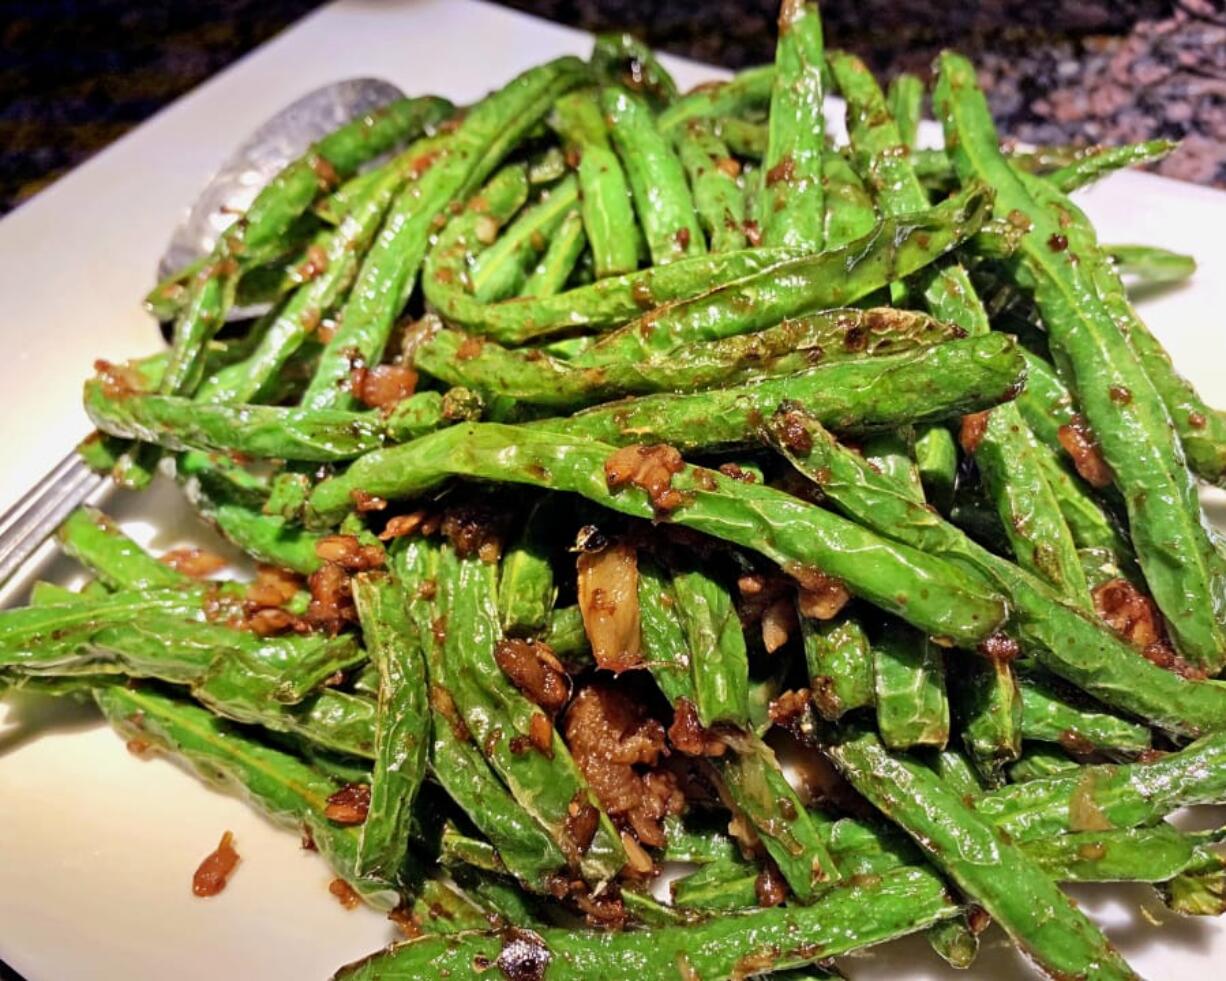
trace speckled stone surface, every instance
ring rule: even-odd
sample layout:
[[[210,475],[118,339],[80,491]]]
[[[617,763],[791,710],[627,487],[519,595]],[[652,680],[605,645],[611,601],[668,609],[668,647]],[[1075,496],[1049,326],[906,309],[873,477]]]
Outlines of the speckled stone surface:
[[[830,42],[859,52],[884,76],[901,69],[924,71],[942,46],[957,47],[976,59],[1003,133],[1032,142],[1119,142],[1159,136],[1183,139],[1182,148],[1158,167],[1168,175],[1226,187],[1226,0],[979,0],[959,5],[933,0],[826,0],[823,7]],[[209,3],[134,2],[130,0],[0,0],[0,212],[12,207],[168,103],[318,5],[318,0],[213,0]],[[506,0],[509,6],[591,30],[628,29],[666,50],[733,68],[771,60],[777,0]]]
[[[904,69],[927,75],[933,57],[945,46],[961,50],[976,61],[1001,131],[1015,139],[1038,143],[1118,143],[1163,136],[1184,141],[1179,150],[1156,168],[1169,176],[1226,187],[1226,0],[980,0],[951,4],[942,0],[826,0],[822,4],[828,44],[856,51],[884,76]],[[649,0],[503,0],[511,6],[591,30],[629,29],[662,49],[735,68],[763,62],[773,58],[775,2],[771,0],[712,0],[696,3]]]

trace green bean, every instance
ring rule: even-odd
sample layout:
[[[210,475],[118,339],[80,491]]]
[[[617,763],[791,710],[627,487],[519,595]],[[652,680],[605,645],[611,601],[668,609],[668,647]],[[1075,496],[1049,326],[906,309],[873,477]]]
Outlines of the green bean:
[[[262,513],[289,521],[300,521],[303,515],[306,501],[311,485],[310,481],[306,474],[289,471],[284,471],[274,476],[269,486],[268,496],[263,502],[260,509]]]
[[[348,301],[342,311],[340,325],[326,346],[318,368],[302,402],[308,408],[347,408],[354,402],[347,386],[354,356],[369,364],[380,360],[394,322],[425,254],[434,221],[452,199],[467,195],[493,171],[505,154],[548,110],[554,98],[584,79],[585,68],[576,58],[560,58],[526,72],[470,109],[448,140],[447,147],[421,178],[400,192],[392,204],[379,235],[364,260]]]
[[[1039,445],[1015,409],[1006,406],[1006,411],[992,410],[988,417],[984,434],[973,454],[981,474],[997,503],[997,510],[1019,565],[1042,578],[1071,603],[1090,610],[1091,602],[1083,571],[1077,558],[1075,541],[1048,476],[1049,468],[1044,462],[1045,448]]]
[[[893,432],[877,433],[865,439],[861,445],[861,453],[865,460],[881,472],[891,477],[910,493],[915,501],[924,501],[924,494],[918,470],[912,457],[911,434],[905,430]]]
[[[440,862],[446,866],[453,867],[464,865],[490,872],[505,874],[506,868],[496,851],[489,842],[470,837],[460,832],[451,821],[447,821],[444,825],[440,842]]]
[[[1132,307],[1117,269],[1098,245],[1093,229],[1085,215],[1067,199],[1054,200],[1049,190],[1027,183],[1038,202],[1047,204],[1060,214],[1060,224],[1073,248],[1086,254],[1090,275],[1101,301],[1165,405],[1177,433],[1188,464],[1197,475],[1208,481],[1219,483],[1226,479],[1226,417],[1203,400],[1190,383],[1175,371],[1169,355]]]
[[[758,212],[765,244],[793,246],[817,252],[823,245],[823,167],[824,133],[822,64],[824,59],[821,17],[816,4],[784,0],[779,12],[775,69],[768,121],[768,145],[761,165],[765,176]]]
[[[448,548],[440,555],[439,588],[443,591],[446,611],[444,657],[456,668],[451,693],[467,727],[519,804],[539,822],[595,886],[617,874],[626,856],[616,831],[588,788],[560,736],[550,727],[551,742],[548,753],[531,740],[533,718],[541,715],[541,710],[515,690],[495,660],[494,649],[500,635],[495,598],[495,568],[477,558],[459,558]],[[599,815],[596,833],[585,849],[573,839],[573,815],[585,806],[595,809]],[[523,740],[529,740],[527,748],[519,748]]]
[[[471,268],[477,259],[497,243],[500,230],[510,222],[526,202],[531,189],[526,166],[522,164],[509,164],[499,169],[467,203],[466,207],[449,220],[425,259],[423,281],[446,284],[442,289],[457,296],[467,297],[471,295]],[[515,255],[503,249],[503,266]]]
[[[966,970],[972,966],[977,956],[979,948],[979,935],[970,924],[970,916],[962,915],[933,925],[925,931],[925,936],[934,952],[955,969]]]
[[[823,155],[822,171],[823,197],[823,246],[827,249],[839,248],[871,232],[878,219],[872,197],[855,171],[842,155],[834,151],[826,151]],[[926,201],[921,207],[928,207]]]
[[[543,150],[532,155],[527,162],[527,173],[530,184],[534,187],[549,188],[568,174],[568,165],[565,154],[560,146],[549,146]],[[548,116],[534,127],[528,135],[528,139],[538,139],[546,136]]]
[[[1197,265],[1194,257],[1154,246],[1115,244],[1101,246],[1103,250],[1121,275],[1132,277],[1143,285],[1175,283],[1185,281],[1195,273]]]
[[[104,635],[138,625],[143,611],[149,618],[170,619],[185,623],[203,618],[203,590],[176,590],[148,591],[125,591],[88,601],[78,596],[72,601],[53,605],[10,609],[0,613],[0,661],[6,669],[33,670],[66,670],[83,661],[92,662],[98,634]],[[215,645],[193,643],[181,652],[172,646],[161,659],[155,657],[151,666],[166,680],[193,680],[211,665]],[[226,630],[220,635],[235,643],[249,639],[237,632]]]
[[[404,399],[386,416],[378,412],[293,408],[278,406],[200,403],[179,397],[145,394],[110,395],[105,384],[91,379],[85,390],[85,409],[100,429],[115,435],[140,439],[176,450],[198,450],[242,453],[250,457],[315,462],[347,460],[391,441],[411,439],[460,418],[472,417],[479,404],[472,393],[457,388],[443,395],[424,391]]]
[[[207,254],[174,271],[157,283],[145,296],[143,302],[144,308],[158,320],[164,322],[171,321],[177,316],[190,292],[191,285],[199,273],[204,270],[210,258]]]
[[[633,94],[619,86],[602,89],[601,104],[613,142],[627,175],[639,221],[645,234],[654,265],[662,265],[680,258],[702,254],[706,251],[705,239],[694,210],[694,205],[681,163],[666,138],[657,127],[649,108]]]
[[[103,475],[110,475],[123,457],[129,445],[127,441],[104,434],[97,430],[93,431],[76,445],[75,451],[79,459],[93,472]]]
[[[949,429],[941,425],[926,425],[917,433],[914,449],[916,467],[926,499],[941,511],[946,512],[951,507],[955,489],[958,458],[957,446]]]
[[[910,148],[915,147],[922,110],[924,94],[924,84],[920,78],[910,73],[902,72],[892,78],[887,91],[886,101],[889,114],[894,120],[899,132],[903,146]]]
[[[417,369],[450,384],[464,385],[492,398],[506,398],[559,411],[570,410],[623,395],[688,391],[791,374],[821,363],[906,350],[954,339],[961,332],[924,315],[884,308],[865,310],[839,309],[808,315],[753,333],[688,345],[674,354],[635,362],[617,362],[596,368],[584,368],[534,349],[508,349],[457,331],[425,326],[413,346],[412,361]]]
[[[685,909],[742,911],[758,907],[757,884],[760,873],[759,867],[738,857],[731,857],[706,864],[698,870],[676,880],[670,885],[673,905]]]
[[[871,702],[875,704],[879,728],[888,745],[900,748],[923,745],[946,746],[950,730],[950,714],[943,659],[940,650],[923,638],[914,636],[899,623],[888,624],[878,643],[870,648],[869,682],[872,686]],[[911,460],[906,440],[894,435],[874,438],[862,448],[865,460],[908,492],[917,503],[924,503],[919,470]]]
[[[1120,169],[1155,162],[1167,156],[1179,146],[1177,142],[1161,139],[1113,147],[1095,147],[1077,159],[1048,174],[1045,178],[1063,193],[1070,193]]]
[[[253,740],[241,730],[198,707],[171,699],[147,687],[108,686],[95,690],[95,699],[110,723],[125,736],[150,742],[165,752],[184,760],[206,783],[245,797],[271,820],[291,830],[307,829],[316,847],[336,872],[369,904],[384,911],[393,908],[400,899],[394,885],[386,880],[361,875],[356,868],[359,834],[356,828],[333,824],[324,815],[329,797],[341,788],[293,756]]]
[[[1173,911],[1187,915],[1221,916],[1226,910],[1226,864],[1220,854],[1205,850],[1194,865],[1158,887],[1158,891],[1164,902]]]
[[[721,117],[715,120],[716,133],[736,155],[760,161],[765,154],[768,138],[768,131],[765,124],[751,122],[733,117]]]
[[[580,189],[583,223],[595,264],[595,274],[598,279],[633,272],[638,264],[636,237],[628,233],[636,223],[629,186],[620,162],[610,146],[604,117],[596,96],[592,89],[569,93],[556,101],[554,108],[557,128],[565,139],[579,154],[577,174]]]
[[[456,280],[454,273],[441,277],[427,269],[422,285],[428,302],[448,321],[508,344],[521,344],[543,336],[583,328],[604,328],[625,323],[645,310],[676,299],[695,296],[716,286],[775,268],[799,255],[794,249],[749,249],[737,252],[697,256],[660,266],[615,276],[550,297],[529,300],[517,299],[482,305],[464,291],[451,287]]]
[[[927,764],[939,777],[946,786],[963,797],[978,797],[984,789],[982,776],[975,768],[968,757],[959,749],[947,748],[930,754],[926,759]]]
[[[526,297],[555,296],[563,290],[587,244],[582,215],[578,207],[573,207],[563,218],[540,261],[529,276],[520,295]]]
[[[704,727],[723,721],[743,727],[748,723],[748,655],[741,623],[728,587],[704,568],[689,567],[675,570],[671,578],[671,584],[688,649],[695,704],[700,722]]]
[[[276,305],[279,300],[305,282],[314,272],[309,256],[327,243],[332,230],[315,216],[308,213],[297,219],[285,235],[282,255],[275,260],[256,266],[239,276],[233,302],[238,305]]]
[[[1064,453],[1058,434],[1060,427],[1074,423],[1078,410],[1075,398],[1049,362],[1023,347],[1022,352],[1027,364],[1027,383],[1017,400],[1018,409],[1035,436],[1056,453]]]
[[[1102,262],[1094,272],[1097,287],[1104,303],[1132,348],[1167,409],[1174,424],[1189,465],[1199,477],[1212,483],[1226,486],[1226,415],[1207,404],[1191,384],[1177,372],[1167,351],[1131,307],[1117,270],[1108,262]],[[1088,221],[1083,228],[1089,230]]]
[[[317,461],[335,460],[355,456],[382,444],[384,424],[377,414],[325,409],[291,409],[269,406],[200,403],[176,396],[136,394],[109,396],[105,383],[93,380],[86,383],[85,404],[92,421],[102,430],[113,435],[139,439],[177,450],[195,449],[237,451],[256,457]]]
[[[657,685],[672,706],[682,698],[696,705],[695,681],[691,671],[692,663],[691,649],[677,609],[677,598],[671,578],[649,554],[640,551],[637,557],[637,595],[642,646],[649,656],[647,665]]]
[[[479,302],[486,303],[515,296],[522,290],[546,243],[556,235],[563,221],[579,200],[578,182],[572,174],[544,192],[539,200],[524,209],[504,228],[496,241],[477,255],[469,268],[469,283],[472,294]]]
[[[593,366],[666,354],[685,344],[746,333],[807,311],[850,304],[897,279],[905,277],[927,265],[979,228],[985,210],[986,193],[981,185],[970,187],[927,212],[893,219],[884,219],[866,236],[839,249],[798,258],[654,312],[607,335],[574,360],[578,365]]]
[[[638,591],[642,639],[651,659],[647,665],[661,690],[676,708],[682,699],[694,705],[704,726],[716,721],[743,724],[748,720],[748,668],[743,631],[727,590],[720,583],[696,568],[675,572],[669,580],[649,556],[640,559]],[[812,901],[820,884],[839,877],[827,850],[822,827],[809,816],[788,783],[772,750],[754,734],[725,735],[732,752],[714,762],[731,801],[750,823],[800,902]]]
[[[112,471],[112,478],[117,486],[129,491],[142,491],[148,488],[156,474],[156,470],[161,457],[161,451],[157,446],[137,445],[128,448],[118,459]]]
[[[728,149],[709,120],[695,118],[679,129],[677,136],[678,151],[692,188],[696,210],[713,252],[727,252],[745,248],[747,241],[745,231],[745,194],[738,181],[739,166],[731,157]]]
[[[1106,583],[1116,579],[1126,578],[1116,557],[1110,549],[1098,548],[1085,548],[1077,550],[1088,583],[1093,590]]]
[[[314,572],[323,564],[316,552],[317,536],[277,516],[265,515],[257,508],[212,491],[207,486],[208,479],[200,466],[195,473],[181,473],[181,482],[186,497],[205,521],[212,525],[226,538],[257,560],[306,575]]]
[[[597,35],[593,47],[591,62],[598,77],[604,81],[624,85],[648,99],[656,109],[665,108],[677,98],[678,92],[674,79],[658,60],[650,47],[630,34],[609,32]]]
[[[1089,598],[1072,537],[1036,457],[1037,448],[1014,406],[1006,405],[989,413],[983,434],[972,449],[984,482],[1019,564],[1051,582],[1057,589],[1089,608]],[[854,55],[834,54],[829,63],[848,104],[848,125],[853,146],[886,215],[922,207],[928,199],[913,171],[908,155],[896,151],[906,144],[888,110],[886,100],[867,68]],[[991,325],[965,270],[956,264],[934,269],[924,290],[925,305],[934,316],[954,323],[972,334],[985,334]],[[929,429],[917,439],[916,456],[929,498],[945,513],[950,507],[957,461],[956,450],[948,430]],[[981,707],[1009,705],[1013,687],[1006,674],[998,678],[1002,685]],[[1015,734],[997,745],[1001,755],[1017,754]],[[1017,726],[1004,713],[995,719],[1002,736]]]
[[[670,521],[758,551],[804,579],[805,570],[812,567],[844,581],[848,589],[930,633],[973,645],[995,630],[1004,618],[1004,606],[994,592],[973,581],[970,575],[908,547],[888,545],[885,540],[827,512],[771,488],[736,481],[715,471],[689,466],[673,476],[672,487],[690,500],[667,515]],[[605,463],[615,451],[611,446],[524,427],[472,424],[452,428],[410,444],[362,457],[342,476],[319,483],[312,495],[311,508],[317,520],[335,519],[351,509],[350,489],[361,489],[386,499],[413,497],[450,476],[462,475],[571,491],[623,513],[650,519],[658,514],[646,494],[633,486],[610,492],[604,473]]]
[[[365,659],[350,637],[329,638],[316,635],[266,638],[203,621],[205,597],[203,590],[122,591],[97,599],[10,610],[0,615],[0,662],[4,667],[53,673],[70,670],[80,663],[96,664],[99,656],[118,662],[129,673],[193,686],[198,697],[222,699],[235,706],[265,698],[284,704],[298,703],[332,674]]]
[[[369,192],[394,166],[394,160],[385,164],[359,173],[340,184],[334,191],[315,201],[310,210],[321,220],[334,227],[340,226],[358,202],[365,198]],[[414,151],[414,147],[402,152],[402,156]]]
[[[1065,752],[1057,747],[1040,744],[1025,747],[1022,756],[1008,768],[1009,779],[1011,783],[1021,783],[1029,780],[1056,775],[1080,768],[1079,764]]]
[[[1027,837],[1020,844],[1021,852],[1055,880],[1076,882],[1161,881],[1196,866],[1207,845],[1220,839],[1222,831],[1185,833],[1159,821],[1155,826],[1055,833],[1044,837]],[[882,874],[923,860],[921,853],[892,827],[861,819],[842,818],[832,827],[832,848],[841,868],[850,875]],[[978,812],[980,801],[994,794],[965,793],[930,774],[925,780],[934,780],[948,794],[959,798],[966,806]],[[1003,836],[1009,835],[1009,820],[990,815],[985,822]],[[906,768],[924,772],[924,767],[908,760]]]
[[[1020,171],[1049,177],[1063,168],[1071,168],[1080,161],[1096,157],[1101,154],[1122,152],[1125,156],[1144,144],[1113,148],[1106,148],[1098,146],[1082,147],[1070,145],[1049,145],[1026,151],[1004,147],[1000,148],[1011,164]],[[913,152],[913,161],[917,175],[926,186],[938,190],[947,190],[957,183],[956,167],[947,150],[920,149]]]
[[[566,981],[599,977],[605,981],[638,981],[642,978],[728,978],[751,962],[757,971],[782,969],[837,955],[920,930],[957,912],[938,876],[921,869],[909,868],[870,881],[846,883],[832,888],[811,906],[781,907],[714,918],[692,925],[614,932],[603,932],[546,928],[528,934],[467,933],[441,939],[426,937],[400,944],[342,969],[336,977],[356,981],[447,975],[464,976],[475,961],[496,964],[545,963],[549,981]]]
[[[633,888],[622,888],[621,893],[622,906],[637,922],[649,927],[658,927],[680,925],[696,922],[705,918],[702,914],[695,914],[691,911],[682,910],[670,904],[664,904]]]
[[[311,766],[319,772],[342,784],[360,784],[369,786],[371,777],[370,761],[362,757],[356,757],[328,751],[306,738],[300,738],[292,733],[278,738],[277,734],[271,737],[271,742],[296,753]]]
[[[1169,355],[1158,340],[1134,315],[1130,320],[1128,338],[1142,365],[1163,399],[1174,422],[1189,466],[1201,479],[1226,487],[1226,417],[1221,410],[1209,406],[1190,383],[1175,370]]]
[[[460,386],[455,386],[441,394],[429,391],[418,392],[398,403],[387,417],[388,434],[397,442],[406,442],[457,421],[472,421],[480,418],[485,410],[484,402],[478,394]]]
[[[485,922],[481,926],[487,929],[491,922],[498,922],[513,927],[530,927],[542,922],[538,905],[527,895],[518,889],[513,881],[502,875],[492,874],[465,866],[451,869],[451,876],[467,898],[476,903],[484,915]]]
[[[818,425],[806,422],[794,411],[773,421],[774,442],[800,471],[818,479],[826,498],[866,527],[951,561],[969,574],[1001,590],[1009,599],[1012,613],[1009,630],[1044,667],[1090,693],[1105,704],[1143,718],[1171,732],[1194,735],[1226,726],[1226,685],[1192,681],[1158,667],[1096,622],[1092,615],[1068,603],[1038,578],[978,546],[942,518],[899,493],[893,482],[874,473],[857,455],[842,449]]]
[[[155,559],[124,534],[109,517],[92,507],[82,507],[73,512],[57,530],[57,539],[65,553],[78,560],[110,587],[130,589],[182,587],[192,584],[190,579],[170,566]]]
[[[874,655],[861,622],[854,617],[840,620],[820,621],[801,615],[799,621],[812,700],[822,717],[833,722],[848,711],[873,705],[875,700]]]
[[[701,865],[738,858],[740,854],[738,846],[718,825],[699,825],[677,816],[669,816],[663,821],[667,842],[660,854],[660,861],[686,862]]]
[[[290,733],[324,749],[372,760],[375,754],[376,707],[373,701],[365,697],[325,688],[295,705],[281,706],[267,703],[254,707],[240,719],[274,730]],[[235,717],[235,713],[225,706],[213,701],[209,706],[226,717]]]
[[[886,744],[897,749],[925,746],[944,747],[949,737],[950,725],[949,705],[945,689],[944,659],[940,648],[921,635],[901,624],[891,623],[877,637],[872,646],[877,725]]]
[[[963,740],[966,750],[989,784],[996,785],[1003,782],[1004,767],[1021,756],[1024,727],[1024,700],[1013,671],[1008,662],[986,659],[971,659],[950,675],[956,679],[955,688]]]
[[[564,420],[543,420],[529,424],[529,428],[557,430],[619,445],[628,442],[667,442],[684,452],[758,444],[758,425],[784,401],[795,400],[837,431],[865,433],[917,422],[933,421],[1008,399],[1021,375],[1021,362],[1011,341],[1000,334],[954,342],[923,350],[819,366],[788,376],[764,379],[753,384],[682,395],[658,394],[590,408]]]
[[[287,360],[316,328],[326,313],[339,301],[355,280],[362,255],[368,250],[393,197],[404,183],[404,175],[395,169],[382,173],[369,189],[353,202],[353,207],[336,230],[330,235],[316,257],[308,260],[317,271],[313,278],[299,287],[280,310],[251,355],[206,380],[197,395],[202,402],[252,402],[282,370]]]
[[[90,596],[83,591],[78,591],[44,580],[36,580],[30,588],[30,599],[29,606],[42,606],[76,602],[92,598],[102,599],[104,595]],[[104,594],[109,595],[110,591],[97,580],[92,580],[91,583],[98,583]]]
[[[852,785],[904,829],[932,860],[995,919],[1039,968],[1050,975],[1129,979],[1136,976],[1096,927],[1068,901],[1040,866],[940,782],[932,772],[919,765],[890,755],[871,732],[852,733],[826,750]]]
[[[696,117],[718,117],[739,115],[746,109],[766,106],[771,98],[774,74],[774,65],[766,65],[743,70],[729,80],[702,84],[678,99],[661,113],[658,122],[659,129],[667,132]]]
[[[216,713],[238,721],[257,724],[274,731],[292,733],[320,747],[367,759],[374,754],[375,706],[370,700],[328,688],[310,695],[295,705],[285,705],[267,698],[264,684],[256,680],[256,689],[249,684],[234,688],[227,696],[217,684],[200,686],[195,692]],[[165,674],[167,648],[178,662],[209,664],[209,657],[246,660],[253,645],[250,638],[211,626],[199,631],[194,624],[171,620],[154,614],[150,622],[108,627],[105,633],[106,647],[128,663],[141,658],[158,665],[154,673]],[[19,675],[20,683],[32,678],[50,683],[59,678],[76,681],[88,689],[89,678],[78,675],[79,670],[117,673],[126,666],[102,654],[77,666],[63,661],[48,669],[52,674]],[[31,606],[85,602],[98,598],[39,582],[31,593]],[[182,672],[176,672],[176,681],[183,678]]]
[[[497,602],[502,630],[509,635],[532,634],[544,629],[550,621],[557,590],[547,548],[547,534],[554,520],[552,509],[556,502],[548,496],[542,496],[531,506],[515,539],[502,556],[499,573]]]
[[[977,799],[976,810],[1019,842],[1036,841],[1070,831],[1123,829],[1151,824],[1182,806],[1222,803],[1226,798],[1226,735],[1219,732],[1199,739],[1181,750],[1147,763],[1111,764],[1080,768],[1007,786]]]
[[[716,766],[733,804],[750,822],[770,857],[774,861],[798,900],[803,903],[811,902],[826,888],[841,877],[828,848],[829,821],[823,822],[805,810],[795,791],[788,782],[773,751],[755,734],[738,734],[727,738],[733,756],[717,759]]]
[[[503,864],[528,890],[544,892],[550,879],[567,861],[556,843],[518,803],[492,770],[458,713],[452,694],[459,684],[455,665],[444,656],[442,638],[434,629],[447,614],[442,602],[437,602],[439,548],[423,539],[415,539],[392,552],[392,568],[403,593],[409,597],[408,611],[425,652],[430,686],[431,718],[430,766],[435,778],[495,848]]]
[[[171,357],[159,391],[166,395],[191,394],[203,375],[205,348],[223,321],[232,298],[238,273],[273,256],[282,246],[285,231],[330,184],[353,173],[358,166],[406,138],[410,138],[436,125],[453,111],[450,102],[433,97],[399,100],[337,129],[310,148],[306,154],[289,164],[263,189],[244,215],[224,232],[208,262],[194,278],[187,301],[176,319]]]
[[[1099,299],[1096,282],[1106,264],[1086,229],[1075,261],[1066,248],[1072,205],[1046,184],[1042,201],[1035,199],[1036,185],[1023,183],[1000,154],[984,97],[975,86],[973,71],[965,61],[946,53],[942,58],[937,101],[960,174],[991,177],[998,193],[994,207],[999,216],[1019,211],[1031,225],[1022,242],[1023,268],[1032,285],[1052,342],[1073,374],[1081,406],[1126,501],[1133,544],[1153,597],[1169,622],[1174,641],[1186,658],[1213,669],[1221,665],[1226,648],[1221,622],[1226,618],[1226,587],[1184,457],[1160,394],[1113,317],[1113,310]]]
[[[1058,743],[1067,749],[1084,754],[1094,750],[1130,754],[1140,753],[1150,748],[1151,738],[1147,729],[1104,712],[1081,708],[1061,696],[1060,692],[1037,676],[1029,674],[1021,678],[1022,702],[1021,732],[1025,739]]]
[[[438,876],[432,876],[423,880],[415,891],[412,903],[412,921],[422,932],[443,935],[455,934],[466,930],[483,929],[490,925],[488,913],[454,885],[443,880]]]
[[[1115,514],[1102,503],[1080,477],[1070,472],[1071,468],[1045,447],[1040,446],[1036,457],[1078,550],[1091,549],[1106,550],[1121,569],[1131,570],[1136,562],[1132,547]]]
[[[583,624],[581,610],[575,605],[561,608],[554,608],[542,639],[554,651],[555,655],[564,661],[581,657],[590,658],[590,646]]]
[[[364,573],[352,579],[352,592],[368,653],[379,670],[378,714],[375,735],[375,759],[370,781],[370,804],[361,832],[356,867],[359,874],[394,880],[409,848],[409,816],[426,771],[429,742],[429,713],[425,664],[416,637],[408,621],[403,595],[388,576]]]

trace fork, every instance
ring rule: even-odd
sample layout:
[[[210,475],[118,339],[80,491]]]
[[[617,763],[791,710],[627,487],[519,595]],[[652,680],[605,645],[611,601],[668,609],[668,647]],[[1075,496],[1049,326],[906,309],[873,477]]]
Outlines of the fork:
[[[21,498],[0,517],[0,589],[15,574],[73,510],[96,497],[101,498],[107,487],[107,477],[91,471],[74,451],[66,456]]]

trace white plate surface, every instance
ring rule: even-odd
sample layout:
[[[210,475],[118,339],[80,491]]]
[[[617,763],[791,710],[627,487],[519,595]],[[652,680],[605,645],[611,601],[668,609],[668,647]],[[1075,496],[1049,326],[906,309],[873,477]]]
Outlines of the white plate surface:
[[[241,802],[210,791],[165,761],[139,761],[90,713],[33,699],[0,708],[0,956],[32,981],[75,979],[317,978],[393,938],[387,921],[367,910],[345,912],[327,892],[328,871],[318,858],[300,851],[295,837],[270,827]],[[239,139],[296,96],[330,80],[361,75],[385,76],[410,92],[438,92],[468,102],[530,65],[563,53],[586,54],[590,41],[579,33],[469,0],[343,0],[316,13],[187,96],[0,222],[0,331],[8,354],[0,363],[5,460],[0,472],[0,512],[14,501],[89,429],[79,406],[79,387],[96,356],[118,359],[147,353],[159,343],[158,330],[139,305],[177,215]],[[1182,369],[1214,403],[1226,405],[1221,322],[1226,306],[1226,194],[1131,172],[1114,177],[1081,197],[1104,241],[1151,243],[1194,253],[1201,267],[1192,283],[1146,301],[1141,308]],[[1226,957],[1226,930],[1213,921],[1177,920],[1161,909],[1144,887],[1079,889],[1077,898],[1104,926],[1143,975],[1153,978],[1215,977]],[[194,525],[169,486],[141,498],[114,498],[108,506],[141,541],[160,549],[208,536]],[[920,940],[888,945],[845,964],[854,978],[951,978]],[[190,894],[191,872],[227,828],[234,831],[243,862],[222,896],[201,901]],[[1000,979],[1029,976],[995,931],[975,974]],[[668,58],[683,87],[712,76],[712,69]],[[72,576],[67,562],[40,571],[53,579]]]

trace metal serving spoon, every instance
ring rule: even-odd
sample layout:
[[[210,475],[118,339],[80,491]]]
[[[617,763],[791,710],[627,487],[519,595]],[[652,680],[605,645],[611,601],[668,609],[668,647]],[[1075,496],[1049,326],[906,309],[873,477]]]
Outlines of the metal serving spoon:
[[[157,267],[158,281],[209,253],[225,228],[247,209],[260,190],[285,166],[326,133],[404,95],[394,84],[375,78],[355,78],[329,84],[308,93],[267,120],[227,158],[182,217]],[[74,509],[87,501],[101,499],[107,488],[107,477],[91,471],[72,451],[0,517],[0,594],[8,581]],[[231,309],[228,319],[244,319],[265,312],[260,306]]]

